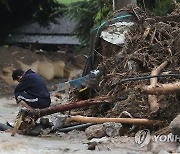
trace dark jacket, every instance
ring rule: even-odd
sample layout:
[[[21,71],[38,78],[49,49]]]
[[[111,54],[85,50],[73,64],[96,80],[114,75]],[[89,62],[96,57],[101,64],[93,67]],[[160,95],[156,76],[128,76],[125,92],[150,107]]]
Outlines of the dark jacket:
[[[23,76],[21,80],[17,86],[16,87],[14,91],[15,96],[17,93],[24,92],[29,93],[27,94],[31,95],[36,98],[50,98],[50,94],[45,84],[45,83],[42,78],[38,74],[34,72],[30,69],[23,75]]]

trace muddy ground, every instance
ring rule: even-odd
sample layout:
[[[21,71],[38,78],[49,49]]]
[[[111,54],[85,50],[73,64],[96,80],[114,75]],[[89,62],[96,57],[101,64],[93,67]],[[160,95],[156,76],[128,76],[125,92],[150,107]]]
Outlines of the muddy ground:
[[[167,152],[175,153],[180,150],[176,143],[162,143],[164,142],[156,143],[152,143],[150,147],[146,146],[140,147],[136,144],[133,137],[123,136],[109,137],[95,138],[88,140],[86,136],[84,131],[73,130],[67,133],[59,132],[49,134],[45,135],[40,135],[36,137],[32,136],[23,135],[17,134],[12,138],[11,133],[5,132],[0,132],[0,154],[7,154],[11,153],[18,154],[23,154],[27,153],[31,154],[34,153],[39,154],[43,153],[48,154],[54,153],[55,154],[66,154],[64,153],[70,154],[74,153],[79,154],[97,154],[101,153],[108,154],[143,154],[148,153],[146,154],[160,153],[158,152],[165,153],[169,153]],[[0,97],[0,122],[5,123],[7,122],[12,123],[15,121],[15,118],[20,108],[16,106],[14,99],[11,95],[7,97]],[[94,151],[88,150],[88,144],[96,141],[97,145]],[[51,118],[54,116],[56,115],[51,115]],[[48,115],[47,118],[50,118]]]

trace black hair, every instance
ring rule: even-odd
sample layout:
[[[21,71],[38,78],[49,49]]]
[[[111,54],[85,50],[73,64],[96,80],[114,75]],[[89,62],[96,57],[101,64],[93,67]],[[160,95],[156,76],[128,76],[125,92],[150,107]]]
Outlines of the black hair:
[[[23,75],[24,73],[25,72],[21,69],[17,69],[13,71],[12,76],[13,80],[18,80],[18,77]]]

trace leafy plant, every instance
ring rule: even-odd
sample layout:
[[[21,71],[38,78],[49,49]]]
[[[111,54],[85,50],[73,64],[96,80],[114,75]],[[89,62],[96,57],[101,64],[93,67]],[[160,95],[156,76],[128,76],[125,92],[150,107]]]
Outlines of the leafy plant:
[[[36,11],[33,13],[32,17],[42,25],[45,25],[49,23],[49,21],[53,22],[57,22],[55,21],[55,17],[57,17],[62,16],[66,9],[66,6],[57,2],[56,0],[45,0],[47,1],[43,1],[36,7],[38,7]]]
[[[76,33],[77,34],[79,38],[82,43],[86,43],[89,39],[90,34],[90,30],[94,25],[94,23],[95,17],[97,13],[100,8],[98,4],[98,1],[94,0],[89,0],[91,1],[86,1],[78,2],[71,4],[68,8],[68,15],[69,15],[71,19],[75,20],[77,23],[74,33]]]
[[[112,0],[105,0],[107,1],[101,0],[87,0],[85,1],[78,2],[71,4],[68,8],[68,13],[70,17],[76,21],[77,21],[77,24],[74,31],[78,36],[81,42],[85,44],[88,44],[89,42],[91,29],[96,25],[100,24],[102,20],[106,19],[112,13],[110,13],[112,9]],[[110,4],[111,2],[111,6]]]
[[[95,19],[95,21],[96,25],[101,24],[101,22],[105,20],[111,16],[113,12],[112,9],[113,11],[112,5],[113,7],[112,0],[103,1],[101,0],[99,3],[100,6],[101,4],[101,8],[97,13]]]
[[[57,0],[58,2],[64,4],[68,4],[80,1],[85,1],[83,0]]]
[[[155,5],[155,7],[153,11],[155,15],[162,16],[166,15],[170,13],[171,13],[174,8],[175,5],[174,4],[172,0],[156,0]]]

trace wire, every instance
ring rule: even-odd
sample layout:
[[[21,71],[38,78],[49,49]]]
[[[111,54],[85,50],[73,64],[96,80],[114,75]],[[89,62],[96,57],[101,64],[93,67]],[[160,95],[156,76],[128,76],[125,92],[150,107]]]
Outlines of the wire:
[[[147,79],[158,77],[180,77],[180,74],[161,74],[163,75],[159,75],[145,76],[141,77],[129,78],[120,80],[118,83],[112,85],[112,87],[125,82],[130,81],[135,81]]]

